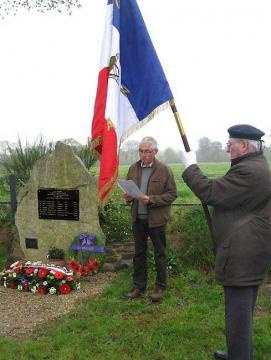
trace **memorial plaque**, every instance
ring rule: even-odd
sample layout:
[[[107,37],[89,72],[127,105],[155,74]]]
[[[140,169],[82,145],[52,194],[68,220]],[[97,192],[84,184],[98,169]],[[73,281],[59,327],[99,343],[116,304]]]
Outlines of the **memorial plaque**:
[[[38,249],[38,240],[35,238],[25,238],[25,242],[26,248],[37,249]]]
[[[55,189],[50,188],[48,189],[38,189],[38,210],[40,219],[63,220],[68,220],[79,221],[79,190]]]

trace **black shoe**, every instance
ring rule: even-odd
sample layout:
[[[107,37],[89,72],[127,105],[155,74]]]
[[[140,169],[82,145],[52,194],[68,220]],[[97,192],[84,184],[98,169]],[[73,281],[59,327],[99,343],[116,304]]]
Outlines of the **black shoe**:
[[[214,358],[217,359],[227,359],[228,357],[227,358],[227,353],[223,351],[215,351],[214,354]]]

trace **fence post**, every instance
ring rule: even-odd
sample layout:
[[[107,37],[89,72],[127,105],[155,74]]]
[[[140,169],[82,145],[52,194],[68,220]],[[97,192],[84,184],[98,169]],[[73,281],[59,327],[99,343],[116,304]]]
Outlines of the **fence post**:
[[[11,206],[13,217],[13,219],[15,219],[15,215],[17,207],[16,192],[16,186],[15,175],[13,174],[9,176],[10,195]]]

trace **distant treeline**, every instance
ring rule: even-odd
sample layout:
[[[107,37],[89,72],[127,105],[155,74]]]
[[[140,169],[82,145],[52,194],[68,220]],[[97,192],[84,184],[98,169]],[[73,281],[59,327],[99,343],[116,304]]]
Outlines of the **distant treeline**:
[[[9,173],[14,173],[28,177],[33,165],[33,163],[48,152],[51,152],[54,147],[53,143],[47,143],[41,135],[33,144],[23,144],[19,137],[18,142],[11,144],[6,141],[0,141],[0,170],[4,169]],[[206,137],[204,137],[199,140],[197,153],[197,162],[229,162],[229,156],[226,151],[226,147],[217,141],[213,141]],[[97,158],[95,154],[90,151],[90,139],[88,139],[88,145],[82,145],[73,139],[72,138],[60,140],[70,146],[71,146],[84,163],[88,169],[96,162]],[[139,141],[133,140],[129,140],[124,143],[119,154],[120,164],[129,165],[138,160],[138,151]],[[180,163],[181,155],[181,151],[169,147],[164,150],[159,150],[157,158],[169,164]],[[271,146],[264,148],[264,152],[268,160],[271,161]]]
[[[196,151],[197,157],[197,162],[224,162],[229,161],[229,156],[226,151],[226,147],[217,141],[213,141],[206,137],[204,137],[199,140],[198,150]],[[138,160],[138,148],[139,142],[135,140],[131,140],[126,142],[120,152],[120,163],[124,165],[130,164]],[[163,150],[158,151],[158,159],[159,159],[167,163],[180,163],[181,155],[181,150],[175,150],[170,147]],[[265,147],[264,151],[265,155],[270,162],[271,160],[271,146]]]

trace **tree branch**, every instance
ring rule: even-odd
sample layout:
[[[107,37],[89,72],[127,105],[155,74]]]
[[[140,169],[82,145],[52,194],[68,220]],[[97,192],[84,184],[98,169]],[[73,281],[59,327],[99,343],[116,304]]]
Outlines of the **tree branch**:
[[[4,19],[8,15],[16,15],[20,9],[25,9],[29,11],[33,10],[39,12],[44,13],[47,11],[55,10],[61,13],[63,12],[67,12],[71,15],[73,8],[82,8],[81,0],[0,0],[0,18]]]

